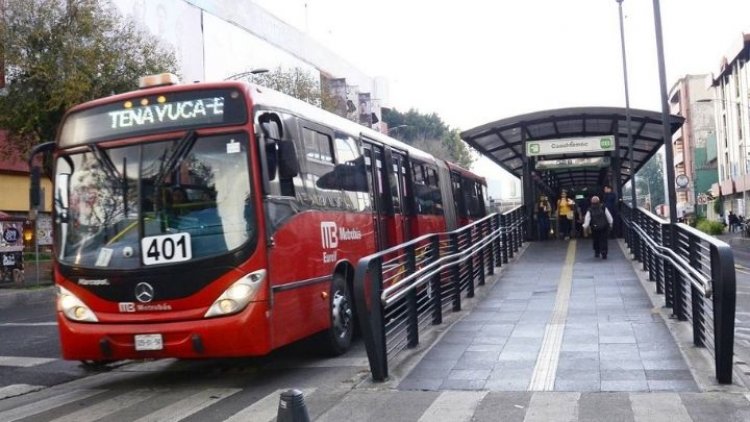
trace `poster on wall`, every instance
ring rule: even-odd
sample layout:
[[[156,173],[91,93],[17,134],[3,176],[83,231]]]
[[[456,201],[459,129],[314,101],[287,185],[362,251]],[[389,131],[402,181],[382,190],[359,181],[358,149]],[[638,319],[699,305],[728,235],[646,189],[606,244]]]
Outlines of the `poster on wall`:
[[[53,242],[52,241],[52,220],[51,215],[47,214],[41,214],[37,216],[36,225],[36,234],[38,241],[38,246],[51,246]]]
[[[0,224],[0,252],[9,252],[22,251],[24,247],[23,240],[23,223],[19,221],[2,221]]]

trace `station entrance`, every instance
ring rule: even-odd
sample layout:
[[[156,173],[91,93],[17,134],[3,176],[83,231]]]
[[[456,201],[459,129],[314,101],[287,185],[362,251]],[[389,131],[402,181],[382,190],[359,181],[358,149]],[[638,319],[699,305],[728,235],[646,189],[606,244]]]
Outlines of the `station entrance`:
[[[628,118],[625,108],[603,107],[583,107],[540,111],[499,120],[465,131],[461,135],[464,140],[479,152],[522,181],[522,202],[526,207],[529,227],[526,234],[535,241],[545,234],[540,232],[536,213],[540,197],[546,197],[552,208],[550,228],[553,236],[563,236],[556,228],[556,204],[563,191],[579,205],[586,206],[591,196],[604,194],[604,186],[611,186],[612,194],[607,197],[615,199],[618,209],[624,193],[629,198],[631,192],[623,192],[623,187],[632,177],[658,150],[664,144],[661,112],[630,109]],[[672,135],[680,130],[684,120],[681,116],[671,115],[669,125]],[[622,234],[620,223],[615,222],[615,235]]]

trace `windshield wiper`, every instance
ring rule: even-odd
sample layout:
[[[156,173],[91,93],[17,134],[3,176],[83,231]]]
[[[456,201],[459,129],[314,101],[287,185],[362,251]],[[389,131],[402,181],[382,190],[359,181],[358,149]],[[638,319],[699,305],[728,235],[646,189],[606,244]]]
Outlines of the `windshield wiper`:
[[[193,129],[185,134],[181,139],[177,141],[177,144],[168,157],[162,161],[162,165],[157,175],[154,180],[154,186],[161,186],[165,178],[179,166],[192,148],[197,138],[197,134]]]
[[[88,146],[91,151],[99,164],[102,166],[104,171],[110,180],[114,180],[121,181],[121,177],[118,171],[112,162],[106,154],[102,150],[98,145],[94,144],[89,144]]]

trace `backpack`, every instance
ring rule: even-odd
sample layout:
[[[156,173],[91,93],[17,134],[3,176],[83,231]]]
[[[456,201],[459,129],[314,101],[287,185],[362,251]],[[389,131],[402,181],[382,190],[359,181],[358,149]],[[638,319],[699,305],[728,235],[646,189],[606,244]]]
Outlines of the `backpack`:
[[[593,230],[601,230],[607,228],[609,224],[606,217],[606,212],[603,206],[592,206],[589,211],[590,213],[590,223]]]

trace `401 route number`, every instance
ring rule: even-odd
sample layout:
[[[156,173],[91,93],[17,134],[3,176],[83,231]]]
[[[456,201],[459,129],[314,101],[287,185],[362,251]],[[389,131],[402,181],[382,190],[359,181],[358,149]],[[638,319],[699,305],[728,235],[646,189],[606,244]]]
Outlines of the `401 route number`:
[[[149,265],[171,263],[186,261],[191,259],[192,255],[190,233],[178,233],[174,234],[144,237],[141,241],[142,258],[144,265]]]

